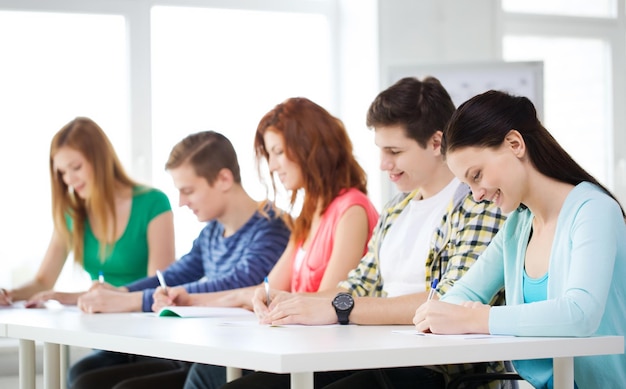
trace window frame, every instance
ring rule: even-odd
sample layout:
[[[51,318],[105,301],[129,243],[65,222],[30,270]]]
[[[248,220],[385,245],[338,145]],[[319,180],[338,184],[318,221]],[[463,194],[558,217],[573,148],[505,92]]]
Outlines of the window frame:
[[[133,1],[117,0],[83,0],[79,2],[71,0],[57,0],[53,2],[44,0],[0,0],[0,10],[103,14],[121,15],[125,18],[127,28],[129,115],[130,121],[129,126],[132,130],[130,142],[131,162],[129,169],[138,181],[152,183],[152,137],[151,42],[151,9],[155,6],[169,6],[238,9],[322,14],[328,18],[332,31],[338,31],[338,10],[334,0],[300,0],[296,2],[287,0],[265,0],[261,2],[250,0],[244,0],[235,2],[227,0],[137,0]],[[339,80],[338,69],[339,45],[335,40],[331,40],[331,52],[334,59],[332,74],[335,85]],[[338,111],[340,96],[335,96],[331,107],[326,107],[332,111]]]
[[[626,63],[626,0],[617,0],[617,13],[615,18],[601,17],[590,17],[555,15],[508,12],[503,10],[499,0],[497,5],[499,17],[497,23],[500,39],[500,57],[502,57],[502,44],[504,35],[559,37],[599,39],[606,42],[609,47],[610,53],[612,85],[607,88],[612,104],[608,108],[610,120],[607,150],[610,154],[607,175],[610,181],[605,183],[623,203],[626,203],[626,150],[623,146],[626,142],[626,111],[617,107],[626,107],[626,74],[623,70]]]

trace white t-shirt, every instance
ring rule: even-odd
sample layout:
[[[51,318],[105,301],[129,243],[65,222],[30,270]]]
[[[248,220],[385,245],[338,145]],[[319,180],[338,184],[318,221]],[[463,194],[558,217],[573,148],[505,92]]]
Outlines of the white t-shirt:
[[[446,187],[434,196],[427,199],[414,199],[410,202],[393,223],[383,241],[380,250],[380,269],[383,280],[383,288],[387,293],[387,297],[392,297],[426,291],[425,274],[425,264],[435,229],[440,223],[444,213],[461,182],[455,177]]]

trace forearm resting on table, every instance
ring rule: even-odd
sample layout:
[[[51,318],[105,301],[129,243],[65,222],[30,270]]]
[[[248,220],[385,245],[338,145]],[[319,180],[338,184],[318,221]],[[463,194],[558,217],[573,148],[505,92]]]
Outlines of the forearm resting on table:
[[[93,290],[82,295],[78,301],[78,307],[83,311],[88,313],[109,312],[141,312],[143,305],[143,291],[139,291],[127,293],[108,290]]]
[[[29,300],[31,297],[40,292],[52,289],[54,285],[53,284],[49,285],[43,282],[36,279],[34,279],[16,288],[9,291],[13,301]]]
[[[191,305],[196,306],[209,306],[232,307],[241,307],[249,309],[252,309],[252,305],[251,301],[254,294],[255,289],[259,287],[258,285],[248,287],[222,291],[207,293],[194,293],[190,294]]]
[[[117,292],[122,296],[118,297],[123,301],[123,305],[126,309],[127,313],[128,312],[142,311],[143,303],[143,291],[139,291],[135,292]]]
[[[374,297],[355,297],[355,302],[354,307],[350,315],[350,323],[366,325],[408,325],[413,324],[413,319],[416,310],[425,300],[426,293],[419,293],[406,296],[402,296],[390,298]]]

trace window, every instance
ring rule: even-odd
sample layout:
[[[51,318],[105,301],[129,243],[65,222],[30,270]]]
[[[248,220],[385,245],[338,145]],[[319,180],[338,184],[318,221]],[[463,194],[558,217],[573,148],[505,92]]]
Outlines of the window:
[[[33,276],[45,252],[52,232],[48,164],[50,140],[55,132],[76,116],[88,116],[100,124],[110,137],[125,166],[130,164],[126,60],[125,47],[125,19],[119,15],[103,15],[0,11],[0,50],[2,57],[0,64],[0,104],[3,108],[0,123],[0,163],[3,167],[4,190],[0,194],[0,201],[3,205],[3,222],[0,233],[4,239],[12,243],[0,245],[0,285],[7,286],[18,284]],[[68,260],[66,265],[72,268],[72,261]]]
[[[624,0],[585,1],[524,1],[502,0],[502,7],[502,55],[505,60],[544,60],[544,124],[579,164],[620,197],[626,193],[626,185],[622,179],[626,172],[625,154],[621,147],[615,147],[623,137],[622,132],[626,116],[617,107],[622,106],[626,97],[623,86],[623,60],[626,56],[624,22]],[[615,18],[622,22],[616,23]]]
[[[202,225],[189,210],[177,208],[178,195],[168,174],[163,169],[171,148],[188,134],[203,130],[213,130],[222,133],[230,139],[238,153],[244,187],[258,201],[265,197],[265,187],[260,184],[255,166],[253,142],[257,124],[263,115],[277,104],[290,97],[304,96],[330,109],[332,101],[331,43],[328,17],[318,14],[159,6],[152,9],[152,50],[153,132],[153,183],[167,192],[175,209],[178,255],[186,253]]]
[[[564,148],[573,156],[576,161],[599,180],[608,185],[612,180],[611,162],[613,157],[612,152],[590,153],[589,150],[611,150],[612,123],[610,113],[611,99],[606,87],[611,85],[610,62],[610,51],[606,42],[596,39],[563,38],[559,37],[505,36],[503,43],[504,50],[503,55],[505,60],[542,60],[544,64],[544,125]]]
[[[617,10],[617,5],[615,0],[516,0],[502,0],[502,6],[504,11],[511,12],[530,13],[592,17],[615,17]]]
[[[222,132],[232,140],[239,155],[244,186],[256,198],[261,198],[266,190],[258,182],[254,163],[251,135],[262,115],[287,97],[304,96],[315,101],[343,120],[352,136],[357,156],[366,169],[379,171],[375,159],[368,158],[374,146],[364,124],[364,115],[371,98],[377,93],[376,10],[376,0],[353,2],[322,0],[243,2],[232,6],[221,0],[159,0],[149,1],[71,0],[0,0],[0,102],[4,108],[0,120],[0,162],[5,168],[5,190],[0,193],[6,222],[0,233],[13,244],[0,246],[0,287],[13,287],[32,277],[45,253],[52,230],[48,169],[49,142],[54,133],[76,116],[88,116],[100,124],[110,137],[124,165],[135,179],[163,189],[170,197],[175,212],[177,255],[187,252],[201,225],[187,209],[178,209],[178,195],[163,167],[172,146],[189,133],[209,129]],[[59,290],[81,289],[85,284],[76,282],[69,260],[57,284]],[[374,198],[378,195],[376,175],[371,173],[370,186]]]

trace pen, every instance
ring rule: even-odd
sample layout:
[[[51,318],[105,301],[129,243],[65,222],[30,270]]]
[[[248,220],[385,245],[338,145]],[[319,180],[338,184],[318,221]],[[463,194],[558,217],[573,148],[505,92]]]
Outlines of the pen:
[[[167,294],[167,288],[168,288],[164,278],[160,270],[157,270],[156,273],[157,277],[159,281],[160,285],[166,294]]]
[[[8,303],[12,304],[12,300],[8,293],[4,288],[0,288],[0,293],[4,296],[5,296]]]
[[[438,284],[438,279],[436,278],[432,279],[431,288],[428,295],[427,300],[431,300],[434,296],[436,291],[436,287]]]
[[[266,303],[268,307],[270,304],[270,288],[269,283],[267,275],[264,279],[264,284],[266,296]]]
[[[99,272],[98,281],[101,285],[102,284],[105,282],[104,277],[103,271],[101,271]]]

